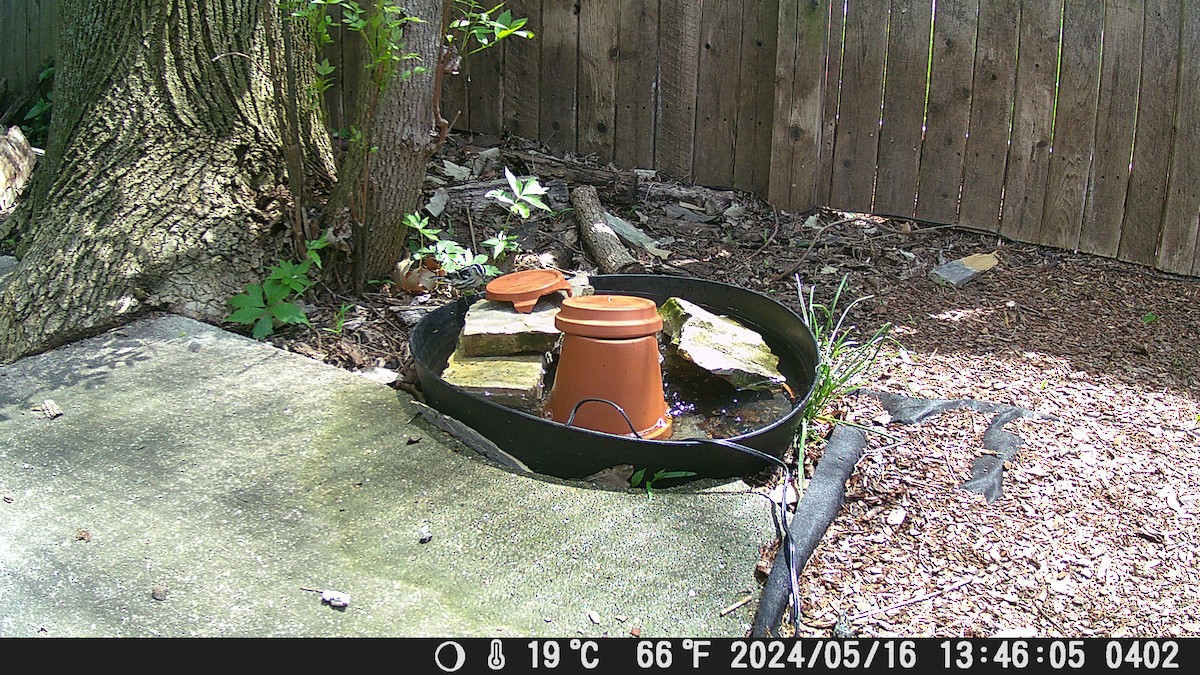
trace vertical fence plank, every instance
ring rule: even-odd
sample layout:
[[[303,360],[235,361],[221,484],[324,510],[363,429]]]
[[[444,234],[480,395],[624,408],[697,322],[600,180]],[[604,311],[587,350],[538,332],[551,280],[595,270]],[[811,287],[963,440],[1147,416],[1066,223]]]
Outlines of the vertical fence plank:
[[[1093,163],[1089,180],[1079,244],[1080,251],[1111,257],[1117,255],[1129,181],[1129,163],[1133,148],[1134,124],[1141,66],[1144,0],[1106,0],[1104,10],[1104,28]]]
[[[1200,80],[1200,3],[1184,1],[1181,28],[1178,89],[1175,112],[1175,137],[1172,146],[1172,160],[1163,229],[1156,267],[1167,272],[1186,274],[1200,274],[1200,269],[1194,269],[1200,262],[1200,181],[1200,89],[1197,85]]]
[[[4,34],[4,39],[0,41],[0,77],[7,79],[10,94],[6,98],[18,98],[31,83],[26,64],[26,56],[30,48],[26,41],[26,34],[25,24],[29,8],[25,0],[0,0],[0,29]]]
[[[887,18],[887,4],[876,0],[852,0],[848,5],[846,21],[841,83],[830,200],[834,207],[861,212],[871,212],[878,145],[879,123],[882,101],[885,41]]]
[[[823,79],[822,128],[819,136],[820,146],[815,197],[817,202],[826,205],[831,204],[832,179],[836,144],[836,132],[838,109],[840,104],[842,71],[844,59],[845,0],[831,0],[830,3],[826,45],[825,72]]]
[[[957,217],[972,94],[973,72],[976,49],[977,16],[979,0],[943,0],[937,5],[932,46],[929,98],[926,116],[926,135],[922,150],[916,217],[921,220],[943,223],[955,223]]]
[[[505,39],[504,48],[502,87],[503,93],[502,109],[503,117],[503,130],[519,137],[536,140],[539,131],[540,87],[540,56],[542,27],[540,12],[541,0],[508,0],[506,6],[513,12],[513,16],[527,18],[526,28],[534,33],[534,39],[512,37]]]
[[[818,3],[798,3],[785,0],[779,3],[775,79],[774,115],[771,142],[768,200],[779,209],[803,212],[828,199],[829,171],[821,168],[823,151],[822,138],[825,125],[826,87],[832,86],[836,105],[836,71],[827,85],[826,69],[830,8],[829,0]],[[818,196],[818,190],[824,193],[824,198]],[[836,11],[840,14],[840,3]]]
[[[769,75],[774,71],[778,32],[779,2],[764,2],[760,0],[742,0],[741,56],[737,79],[739,104],[734,137],[733,187],[765,195],[768,188],[771,152],[770,147],[774,106],[774,81]]]
[[[620,5],[616,2],[584,2],[580,2],[579,26],[579,43],[578,138],[578,151],[587,154],[595,153],[604,162],[612,161],[614,153],[616,67],[618,56],[618,31],[620,27]]]
[[[929,46],[932,16],[932,3],[927,0],[892,0],[887,37],[887,59],[874,208],[877,213],[910,218],[914,216],[922,142]]]
[[[1166,183],[1169,166],[1169,153],[1163,151],[1164,140],[1171,138],[1178,68],[1181,7],[1179,0],[1147,0],[1144,28],[1142,69],[1137,110],[1137,124],[1129,190],[1118,253],[1119,259],[1141,264],[1154,264],[1166,198]]]
[[[621,0],[614,130],[614,161],[618,166],[648,168],[654,166],[655,128],[655,113],[657,105],[657,77],[659,46],[659,13],[657,0]]]
[[[1001,234],[1022,241],[1033,241],[1039,232],[1045,197],[1055,89],[1061,0],[1050,3],[1023,3],[1020,20],[1017,73],[1012,127],[1001,221]]]
[[[684,180],[691,180],[696,122],[697,63],[699,37],[700,3],[693,0],[663,0],[660,4],[660,52],[659,107],[656,117],[655,167],[669,177]]]
[[[468,107],[470,111],[470,128],[473,132],[488,134],[499,134],[502,124],[502,109],[501,72],[503,68],[503,49],[499,47],[491,47],[466,57],[465,73],[467,82]]]
[[[728,187],[732,185],[734,149],[734,135],[739,108],[738,83],[730,80],[734,74],[739,72],[741,21],[741,3],[730,0],[711,0],[702,3],[697,73],[696,129],[692,176],[696,183],[713,186]]]
[[[540,140],[555,149],[574,152],[577,148],[577,108],[578,0],[543,0],[541,16],[543,25],[539,38],[541,46],[540,126]]]
[[[1082,224],[1084,203],[1094,146],[1101,37],[1103,15],[1095,10],[1093,0],[1066,0],[1064,14],[1059,85],[1047,187],[1046,204],[1038,243],[1068,249],[1077,248]]]
[[[1018,25],[1015,17],[1019,16],[1020,0],[983,0],[980,9],[969,130],[964,161],[963,182],[958,222],[966,227],[991,232],[998,231],[1003,190],[1018,54]]]

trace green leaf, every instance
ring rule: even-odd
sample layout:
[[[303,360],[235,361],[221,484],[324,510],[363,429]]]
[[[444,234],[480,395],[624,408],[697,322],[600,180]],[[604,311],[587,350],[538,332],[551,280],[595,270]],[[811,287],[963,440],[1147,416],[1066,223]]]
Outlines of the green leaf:
[[[285,324],[300,324],[311,325],[309,319],[301,308],[293,302],[281,302],[271,307],[271,312],[274,318]]]
[[[246,325],[253,323],[261,318],[266,311],[265,307],[243,307],[231,313],[226,319],[228,322]]]
[[[641,483],[645,473],[646,469],[644,468],[638,470],[631,476],[630,481],[630,487],[637,487]]]
[[[261,340],[274,332],[274,324],[272,318],[268,316],[263,316],[256,323],[252,331],[252,336],[256,339]]]
[[[239,308],[257,308],[261,309],[265,308],[262,287],[256,284],[247,284],[245,287],[245,292],[234,296],[229,299],[228,303],[233,306]]]
[[[263,283],[264,301],[264,305],[268,307],[273,306],[284,300],[291,292],[291,289],[276,279],[269,278]]]

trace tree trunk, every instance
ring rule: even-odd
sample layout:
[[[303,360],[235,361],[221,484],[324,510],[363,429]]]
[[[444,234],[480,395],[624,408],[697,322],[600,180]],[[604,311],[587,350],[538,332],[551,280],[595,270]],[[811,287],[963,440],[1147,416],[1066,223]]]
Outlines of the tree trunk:
[[[399,63],[396,72],[382,88],[368,81],[356,104],[355,124],[365,135],[362,143],[352,143],[331,202],[331,216],[335,221],[348,217],[354,233],[353,242],[357,291],[371,279],[387,279],[404,252],[407,233],[403,220],[405,215],[417,211],[423,200],[423,183],[428,163],[444,141],[437,108],[437,92],[442,80],[440,69],[444,15],[449,3],[444,0],[412,0],[404,4],[407,13],[422,20],[405,25],[403,51],[415,54],[420,58]],[[421,66],[426,72],[405,77],[402,72]]]
[[[57,58],[56,99],[47,153],[35,175],[29,196],[14,216],[23,232],[21,265],[0,292],[0,362],[6,362],[121,323],[148,309],[164,309],[202,320],[219,321],[228,313],[227,299],[264,275],[266,266],[292,255],[282,217],[290,214],[282,132],[270,69],[269,49],[280,55],[280,17],[264,22],[264,11],[276,11],[276,3],[253,0],[60,0],[63,22]],[[327,137],[311,111],[302,111],[301,134],[311,186],[331,182],[332,160]]]

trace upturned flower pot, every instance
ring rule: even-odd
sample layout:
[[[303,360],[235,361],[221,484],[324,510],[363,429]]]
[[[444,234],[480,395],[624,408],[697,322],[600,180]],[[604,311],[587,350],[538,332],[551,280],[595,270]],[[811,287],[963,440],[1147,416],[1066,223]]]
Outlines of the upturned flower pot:
[[[655,440],[670,433],[671,423],[665,398],[657,334],[663,326],[655,302],[646,298],[617,295],[594,295],[569,298],[563,301],[554,325],[564,334],[551,394],[545,408],[546,416],[558,422],[605,433]]]

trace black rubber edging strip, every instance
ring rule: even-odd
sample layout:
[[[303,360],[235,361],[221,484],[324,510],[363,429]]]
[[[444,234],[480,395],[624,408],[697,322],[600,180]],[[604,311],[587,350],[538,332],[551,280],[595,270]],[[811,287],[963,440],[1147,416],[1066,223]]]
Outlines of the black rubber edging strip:
[[[813,551],[845,502],[846,482],[863,454],[867,441],[865,433],[861,429],[837,424],[828,439],[822,456],[788,527],[789,538],[792,548],[792,559],[797,573],[804,568]],[[761,599],[752,624],[751,637],[770,637],[778,631],[794,585],[785,552],[780,551],[764,585]]]

